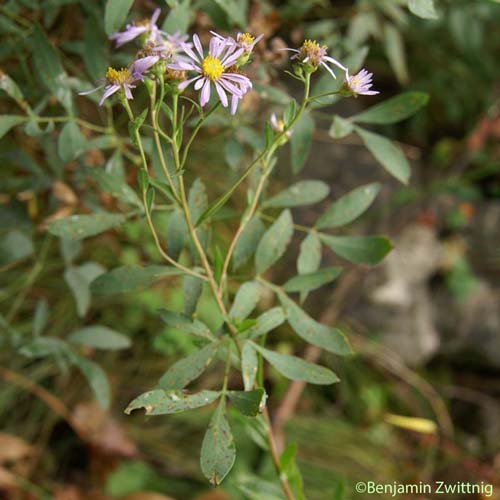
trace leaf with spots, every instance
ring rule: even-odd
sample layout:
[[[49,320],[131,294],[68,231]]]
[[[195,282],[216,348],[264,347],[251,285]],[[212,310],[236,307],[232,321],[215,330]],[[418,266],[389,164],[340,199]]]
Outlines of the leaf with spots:
[[[218,343],[211,343],[196,352],[174,363],[159,380],[158,387],[164,389],[182,389],[202,374],[211,362],[216,354],[218,349]]]
[[[48,226],[48,231],[54,235],[63,238],[77,240],[96,235],[114,227],[121,225],[126,219],[124,215],[120,214],[104,213],[105,212],[88,215],[75,215],[53,221]]]
[[[188,394],[179,390],[170,390],[156,389],[142,394],[136,398],[129,404],[125,410],[125,414],[130,414],[133,410],[140,409],[144,409],[147,415],[157,415],[178,413],[208,405],[212,403],[219,398],[220,392],[216,391],[204,390],[194,394]]]
[[[304,180],[296,183],[267,200],[263,204],[264,207],[293,207],[309,205],[317,203],[328,196],[330,189],[328,185],[325,182],[317,180]]]
[[[258,388],[259,389],[240,391],[228,391],[227,395],[235,407],[244,415],[254,417],[262,412],[266,403],[267,395],[264,389]]]
[[[243,320],[249,316],[256,306],[260,298],[261,286],[255,281],[250,281],[242,284],[238,290],[229,313],[229,317],[233,319]]]
[[[228,422],[226,416],[226,409],[225,400],[221,399],[219,404],[213,415],[202,445],[200,461],[202,471],[206,478],[214,485],[219,485],[230,471],[234,464],[236,456],[236,450],[233,436]]]
[[[159,312],[161,319],[169,326],[190,334],[213,341],[216,339],[208,327],[204,323],[197,319],[193,319],[183,314],[167,310],[168,309],[160,309]]]
[[[258,317],[255,325],[251,327],[248,331],[249,338],[254,339],[262,335],[265,335],[279,326],[285,321],[285,313],[281,307],[275,307],[265,312]]]
[[[335,280],[342,272],[342,267],[329,267],[310,273],[297,275],[289,279],[283,286],[284,290],[288,292],[309,292]]]
[[[253,387],[255,383],[258,367],[258,360],[256,352],[253,348],[251,342],[245,342],[242,351],[241,365],[245,391],[250,391]]]

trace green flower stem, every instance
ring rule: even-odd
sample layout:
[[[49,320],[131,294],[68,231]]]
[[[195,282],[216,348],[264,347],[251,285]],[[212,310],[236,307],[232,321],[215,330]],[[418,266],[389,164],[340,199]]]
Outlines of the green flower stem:
[[[113,129],[109,127],[104,127],[97,125],[91,123],[79,118],[70,116],[41,117],[37,116],[29,116],[31,117],[26,117],[26,121],[31,121],[33,120],[39,123],[50,122],[68,122],[72,121],[85,128],[98,132],[112,135],[116,135]]]
[[[167,254],[168,253],[163,249],[151,216],[146,198],[147,192],[145,188],[142,193],[143,204],[146,217],[148,224],[158,250],[161,255],[167,262],[181,270],[185,273],[206,281],[208,278],[196,272],[181,264]],[[148,166],[143,146],[141,137],[138,130],[135,131],[135,136],[141,156],[143,167],[146,173],[148,172]],[[125,98],[122,102],[124,107],[126,110],[130,120],[133,121],[134,117],[128,101]]]
[[[208,113],[200,118],[194,128],[193,131],[184,148],[180,165],[180,169],[184,168],[190,148],[200,129],[208,117],[220,106],[220,102],[212,107]]]
[[[236,247],[238,241],[247,225],[257,210],[261,194],[270,171],[267,167],[274,151],[278,148],[281,140],[293,126],[303,113],[309,101],[310,85],[310,74],[308,74],[304,82],[304,96],[300,107],[296,114],[284,130],[276,137],[271,145],[250,165],[237,183],[237,185],[248,175],[253,167],[261,158],[266,158],[263,162],[263,172],[250,207],[246,214],[243,218],[237,231],[230,245],[225,258],[220,283],[220,289],[222,290],[225,284],[230,261]]]
[[[156,83],[154,83],[151,95],[151,106],[150,110],[151,114],[151,120],[154,132],[154,138],[159,157],[160,163],[175,200],[180,204],[180,199],[167,166],[161,145],[159,134],[159,127],[158,120],[159,106],[156,105]],[[164,93],[163,86],[163,82],[161,82],[160,104],[162,102]]]
[[[313,102],[313,101],[323,97],[331,96],[336,95],[340,95],[341,93],[341,91],[331,91],[333,92],[328,92],[324,93],[309,97],[308,100],[309,102]]]

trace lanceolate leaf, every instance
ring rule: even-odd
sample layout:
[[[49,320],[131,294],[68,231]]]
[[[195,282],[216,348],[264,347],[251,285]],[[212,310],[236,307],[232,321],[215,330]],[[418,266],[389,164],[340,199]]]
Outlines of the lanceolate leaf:
[[[398,95],[372,107],[367,110],[360,113],[351,118],[354,121],[359,123],[388,124],[396,123],[410,117],[427,104],[429,98],[428,94],[421,92],[408,92]]]
[[[105,26],[105,30],[108,35],[120,30],[126,19],[129,11],[133,4],[133,0],[107,0],[105,8],[104,22]]]
[[[289,210],[285,210],[266,232],[260,241],[255,256],[255,260],[257,273],[261,274],[278,261],[282,256],[291,240],[293,233],[293,223],[291,214]]]
[[[241,391],[228,391],[227,395],[236,408],[244,415],[254,417],[263,412],[267,396],[263,388]]]
[[[251,342],[245,342],[243,346],[242,353],[241,363],[242,373],[245,391],[251,391],[255,383],[258,367],[258,359],[255,351],[252,346]]]
[[[237,243],[233,255],[233,268],[236,270],[250,258],[255,251],[262,236],[265,232],[266,228],[264,224],[258,216],[254,216],[247,225]]]
[[[184,315],[191,317],[195,313],[199,299],[201,295],[203,288],[203,281],[196,277],[190,275],[186,275],[183,280]]]
[[[380,189],[380,184],[376,183],[372,183],[357,188],[344,195],[332,204],[319,218],[316,224],[317,229],[332,228],[342,226],[350,223],[366,211],[373,202],[377,195]]]
[[[321,234],[321,240],[337,254],[345,259],[358,264],[367,264],[374,265],[378,263],[389,253],[392,248],[390,240],[383,236],[332,236]]]
[[[76,330],[69,336],[68,340],[75,343],[98,349],[115,350],[125,349],[130,347],[131,343],[129,338],[122,334],[105,326],[93,325]]]
[[[91,292],[97,295],[104,295],[124,293],[128,293],[138,291],[150,286],[156,281],[165,277],[179,275],[180,271],[177,268],[165,266],[158,266],[154,265],[145,267],[137,266],[125,266],[116,268],[109,272],[103,274],[91,283]]]
[[[221,399],[219,404],[212,417],[210,424],[203,441],[201,452],[200,462],[202,471],[205,476],[212,484],[217,485],[221,483],[233,466],[236,456],[236,450],[233,436],[225,414],[226,410],[225,405],[225,400]]]
[[[399,147],[393,142],[382,136],[358,127],[354,128],[365,144],[367,148],[381,165],[392,175],[403,183],[407,185],[410,175],[410,166],[405,156]]]
[[[300,358],[275,352],[262,347],[252,342],[254,349],[261,353],[264,358],[279,372],[284,376],[293,380],[298,380],[320,385],[328,385],[339,381],[338,377],[330,370],[322,366],[310,363]]]
[[[434,0],[408,0],[408,6],[411,12],[416,15],[424,19],[439,19],[435,9]]]
[[[96,235],[114,227],[121,225],[125,221],[125,217],[120,214],[100,213],[89,215],[75,215],[61,219],[55,220],[48,225],[48,231],[53,234],[62,238],[77,240]]]
[[[263,207],[292,207],[310,205],[321,201],[328,196],[330,189],[328,185],[323,181],[309,180],[304,180],[296,183],[264,202]]]
[[[62,129],[58,139],[58,152],[60,157],[64,162],[68,162],[76,158],[85,151],[86,141],[78,126],[75,122],[67,122]]]
[[[287,315],[288,321],[297,335],[298,335],[309,343],[320,347],[330,352],[341,355],[351,354],[352,350],[344,334],[338,328],[332,328],[317,322],[284,294],[280,292],[279,298]]]
[[[242,283],[236,295],[229,313],[229,317],[234,319],[243,320],[249,316],[256,306],[260,298],[261,286],[255,281]]]
[[[265,335],[279,326],[285,321],[285,313],[281,307],[274,307],[261,315],[257,318],[257,322],[253,327],[249,329],[248,334],[250,338],[254,339],[262,335]]]
[[[26,121],[26,119],[24,116],[12,115],[0,115],[0,139],[12,128]]]
[[[214,357],[218,348],[218,344],[214,343],[210,343],[198,351],[178,361],[168,369],[168,371],[159,379],[158,387],[164,389],[182,389],[202,374],[208,366]]]
[[[125,413],[130,414],[132,410],[144,408],[147,415],[152,415],[171,414],[178,413],[208,405],[217,400],[221,392],[205,390],[194,394],[188,394],[179,390],[170,390],[157,389],[144,393],[133,400],[125,410]]]
[[[324,268],[318,271],[310,273],[294,276],[285,283],[283,287],[287,292],[308,292],[316,289],[336,279],[342,271],[342,267],[330,267],[328,268]]]
[[[180,209],[176,209],[171,215],[168,221],[167,230],[167,243],[168,253],[172,258],[177,259],[184,247],[187,235],[188,234],[187,227],[185,220]]]
[[[159,312],[161,319],[170,327],[213,341],[216,339],[207,326],[199,320],[191,318],[182,314],[171,311],[162,308]]]
[[[98,184],[101,190],[109,193],[120,201],[134,205],[138,207],[142,207],[142,203],[135,191],[120,177],[107,172],[101,168],[87,168],[86,170]]]

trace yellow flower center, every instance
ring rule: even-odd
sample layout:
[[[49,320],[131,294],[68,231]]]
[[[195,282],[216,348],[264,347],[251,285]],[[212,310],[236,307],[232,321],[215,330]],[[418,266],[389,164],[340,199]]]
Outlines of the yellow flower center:
[[[106,73],[106,80],[110,83],[116,85],[120,85],[126,82],[130,79],[130,72],[128,68],[123,68],[119,70],[115,69],[109,66]]]
[[[277,129],[280,133],[281,132],[284,130],[285,126],[284,121],[281,119],[277,119]]]
[[[219,59],[211,56],[206,56],[202,62],[201,67],[203,74],[208,78],[213,81],[219,80],[221,76],[224,71],[224,67]]]
[[[310,63],[317,65],[321,62],[321,59],[326,53],[327,46],[320,46],[317,42],[313,40],[307,39],[303,43],[299,50],[299,57],[301,61],[307,58]]]
[[[144,18],[146,19],[139,20],[134,22],[134,25],[137,26],[144,27],[148,27],[150,23],[150,19],[148,18]]]
[[[356,76],[355,76],[351,78],[350,83],[351,86],[358,86],[360,83],[360,79]]]
[[[237,42],[238,42],[243,45],[250,45],[254,42],[255,38],[254,36],[253,36],[249,33],[239,33],[237,37]]]

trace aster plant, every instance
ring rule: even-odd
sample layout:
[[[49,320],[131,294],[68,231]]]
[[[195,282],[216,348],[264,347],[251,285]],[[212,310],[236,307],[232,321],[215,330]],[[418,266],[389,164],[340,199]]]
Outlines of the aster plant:
[[[114,178],[108,170],[94,174],[101,187],[130,208],[125,214],[100,211],[53,220],[47,230],[67,242],[86,238],[121,225],[129,218],[140,218],[150,232],[162,265],[126,266],[99,273],[89,286],[94,297],[134,291],[164,279],[182,282],[185,308],[181,311],[162,309],[157,314],[167,325],[195,338],[198,350],[173,364],[148,392],[136,396],[124,411],[144,409],[147,415],[165,415],[211,406],[213,413],[201,446],[201,471],[212,484],[219,485],[233,468],[237,448],[231,430],[231,415],[241,414],[257,443],[270,454],[282,492],[287,500],[305,498],[299,473],[294,461],[294,447],[279,449],[273,429],[264,382],[269,368],[288,379],[320,385],[336,384],[340,378],[329,368],[274,349],[276,329],[287,323],[298,337],[337,356],[347,356],[353,353],[347,336],[338,328],[319,323],[303,309],[308,295],[339,278],[342,267],[320,267],[324,247],[344,260],[363,265],[377,264],[392,248],[386,236],[358,236],[337,231],[363,214],[375,199],[381,186],[376,183],[362,186],[333,201],[311,227],[295,224],[293,209],[325,201],[331,188],[319,179],[294,181],[282,191],[274,194],[271,181],[280,152],[291,144],[291,165],[294,176],[304,167],[312,140],[317,110],[343,98],[378,94],[372,87],[372,74],[349,66],[330,55],[327,47],[308,39],[300,47],[287,49],[292,53],[286,73],[301,83],[302,97],[298,102],[277,89],[257,80],[254,54],[265,41],[262,34],[241,32],[229,37],[213,31],[199,34],[169,33],[157,26],[161,15],[159,8],[146,20],[127,24],[124,30],[110,34],[115,47],[138,45],[135,58],[124,68],[109,68],[98,85],[81,88],[82,99],[94,99],[93,93],[101,92],[98,102],[108,113],[108,126],[99,126],[74,117],[68,89],[49,88],[68,110],[68,117],[37,117],[23,100],[27,116],[10,117],[9,127],[32,122],[65,123],[59,137],[59,153],[63,162],[77,159],[85,150],[85,138],[78,127],[103,134],[125,154],[138,175],[132,186]],[[399,95],[348,118],[332,115],[330,135],[334,140],[355,133],[388,172],[406,184],[410,165],[398,146],[379,134],[363,128],[362,124],[391,124],[407,118],[425,104],[427,96],[416,92]],[[189,184],[194,166],[192,150],[206,125],[215,126],[219,121],[239,125],[248,142],[247,152],[232,162],[232,169],[222,180],[226,189],[211,201],[204,186],[213,180],[209,171]],[[237,117],[254,92],[279,97],[254,130]],[[111,400],[103,374],[66,346],[60,351],[87,375],[100,401],[105,407]],[[281,262],[294,238],[301,238],[296,273],[281,283],[274,283],[270,270]],[[208,326],[196,313],[203,290],[212,295],[218,327]],[[113,127],[112,113],[125,113],[129,136],[124,138]],[[203,373],[222,364],[220,382],[203,385]],[[237,198],[247,200],[241,214],[226,210]],[[222,225],[232,233],[225,246],[215,236]],[[256,313],[263,296],[273,297],[274,306]],[[158,213],[170,213],[166,229],[158,227]],[[50,54],[57,55],[48,42],[42,40]]]

